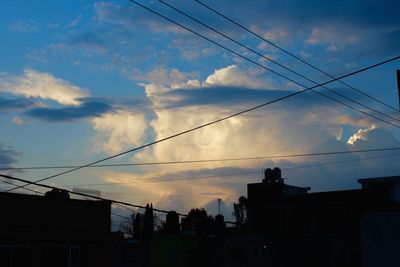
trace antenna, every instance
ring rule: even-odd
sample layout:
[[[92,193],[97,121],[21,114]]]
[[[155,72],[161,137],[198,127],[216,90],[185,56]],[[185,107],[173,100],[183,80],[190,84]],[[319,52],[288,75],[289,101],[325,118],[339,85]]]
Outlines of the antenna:
[[[220,210],[221,200],[223,199],[219,198],[217,199],[218,203],[218,214],[221,214]]]

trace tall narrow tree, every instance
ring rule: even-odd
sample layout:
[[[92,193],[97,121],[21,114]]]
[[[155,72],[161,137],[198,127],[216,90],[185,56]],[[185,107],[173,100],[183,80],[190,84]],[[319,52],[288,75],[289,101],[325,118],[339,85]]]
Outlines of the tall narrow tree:
[[[149,239],[153,236],[154,232],[154,223],[153,212],[152,203],[150,207],[147,203],[144,215],[144,219],[143,238],[144,240],[148,240]]]

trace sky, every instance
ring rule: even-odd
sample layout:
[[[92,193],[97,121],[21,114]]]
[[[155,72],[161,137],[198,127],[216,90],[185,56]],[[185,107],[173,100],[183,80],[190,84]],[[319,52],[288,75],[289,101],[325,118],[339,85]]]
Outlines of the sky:
[[[126,0],[112,1],[95,1],[5,0],[0,3],[0,134],[0,167],[83,165],[146,144],[292,93],[331,79],[217,15],[195,1],[165,1],[233,39],[235,43],[173,10],[159,1],[139,1],[144,5],[235,52],[234,54]],[[398,163],[400,150],[323,156],[119,167],[86,168],[48,180],[48,184],[69,189],[80,188],[99,190],[102,196],[142,205],[151,202],[157,208],[187,212],[190,208],[204,207],[212,214],[217,214],[217,198],[222,199],[222,209],[227,218],[231,216],[233,202],[246,193],[246,184],[261,182],[263,168],[280,167],[287,184],[312,187],[312,192],[358,188],[357,179],[400,174]],[[395,147],[400,147],[400,131],[397,127],[364,114],[313,92],[306,92],[198,130],[104,162],[110,164],[202,160],[268,156]],[[398,1],[221,1],[203,1],[207,4],[266,39],[334,77],[338,77],[379,62],[400,55],[400,22],[397,12],[400,5]],[[399,107],[395,72],[400,66],[398,60],[344,79],[347,84],[395,108]],[[323,88],[315,90],[400,127],[398,112],[338,82],[332,82],[325,87],[365,105],[360,106]],[[55,174],[66,169],[44,169],[40,170],[5,170],[1,172],[34,181]],[[392,117],[388,118],[369,110],[365,106],[375,109]],[[10,184],[0,184],[3,190],[10,188]],[[301,73],[302,78],[290,71]],[[22,189],[17,192],[30,193]]]

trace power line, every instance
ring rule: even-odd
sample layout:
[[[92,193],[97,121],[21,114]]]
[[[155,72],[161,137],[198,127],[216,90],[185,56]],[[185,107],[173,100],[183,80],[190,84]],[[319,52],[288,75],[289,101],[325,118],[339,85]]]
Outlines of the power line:
[[[137,205],[126,202],[119,201],[110,199],[106,199],[88,194],[76,192],[64,189],[61,189],[71,194],[72,194],[93,198],[99,200],[108,201],[121,207],[130,210],[128,211],[137,212],[126,207],[127,206],[144,209],[146,207],[139,205]],[[51,189],[59,189],[60,191],[60,188],[43,184],[41,184],[23,179],[7,175],[1,174],[0,175],[0,176],[8,179],[15,180],[29,184],[34,184],[34,185]],[[399,154],[388,154],[390,155],[385,155],[373,157],[365,158],[362,160],[366,160],[375,159],[381,157],[394,156]],[[340,161],[322,164],[324,165],[341,163],[353,161],[359,161],[360,159],[355,160],[341,161]],[[156,211],[164,213],[168,213],[168,211],[159,209],[153,208],[154,211]],[[226,176],[230,176],[239,175],[241,174],[232,174],[228,175],[224,175]],[[178,215],[183,216],[187,216],[187,214],[184,214],[178,213]],[[12,183],[2,180],[2,182],[7,182],[5,183],[13,184]],[[284,168],[283,170],[291,169],[295,169],[293,168]],[[36,191],[34,191],[38,193],[43,194],[42,192]],[[312,165],[308,165],[310,166],[304,166],[307,167],[312,167]],[[111,215],[118,216],[120,215],[113,214]],[[207,178],[205,177],[198,177],[201,178]],[[258,171],[256,172],[252,172],[254,173],[258,173]],[[211,176],[207,177],[211,179]],[[249,171],[248,174],[250,173]],[[221,176],[220,174],[219,177]],[[35,190],[30,190],[33,191]]]
[[[211,175],[206,176],[186,177],[182,178],[162,179],[140,179],[143,181],[138,181],[138,180],[130,182],[122,182],[102,183],[84,184],[68,185],[64,185],[69,187],[76,186],[107,186],[111,185],[132,184],[150,183],[159,182],[163,182],[180,181],[198,179],[205,179],[223,177],[239,176],[260,173],[257,171],[250,171],[252,172],[233,173],[229,174]]]
[[[225,177],[240,176],[252,174],[258,174],[260,171],[251,171],[249,172],[235,173],[215,175],[202,176],[190,177],[181,178],[163,179],[148,179],[141,181],[123,182],[101,183],[86,184],[64,185],[69,187],[76,186],[101,186],[118,185],[144,183],[166,182],[181,181],[189,180],[202,179],[218,178]],[[309,165],[300,166],[284,168],[280,168],[283,170],[289,170],[296,169],[313,167],[318,166],[323,166],[332,165],[343,164],[351,162],[361,161],[360,157],[358,159],[337,161],[325,163]],[[369,160],[388,157],[393,156],[400,155],[399,152],[395,154],[389,154],[372,157],[368,157],[361,159],[363,160]]]
[[[84,184],[62,185],[63,187],[84,186],[101,186],[118,185],[129,184],[142,183],[165,182],[186,180],[203,179],[226,177],[239,176],[253,174],[258,174],[260,171],[253,171],[249,172],[235,173],[217,175],[201,176],[181,178],[165,179],[155,179],[143,181],[124,182],[102,183]],[[323,163],[306,165],[293,167],[286,167],[280,168],[285,171],[290,170],[304,168],[317,167],[330,165],[345,164],[353,162],[362,161],[358,158],[356,159],[345,160]],[[389,157],[396,156],[400,155],[398,152],[394,154],[388,154],[377,156],[371,157],[367,157],[362,159],[363,161]],[[107,194],[131,194],[127,192],[125,193],[118,192],[101,192]],[[112,203],[121,207],[125,208],[127,207],[121,205],[117,203]],[[173,195],[179,197],[193,197],[189,196]],[[31,190],[38,193],[43,194],[43,193],[37,191]],[[128,210],[133,211],[129,207]],[[136,192],[135,195],[139,195]],[[215,195],[219,195],[216,192]],[[144,195],[149,195],[148,193]]]
[[[249,112],[271,104],[284,100],[311,90],[317,87],[331,83],[339,79],[342,79],[368,70],[382,65],[391,62],[400,58],[400,56],[396,56],[396,57],[388,59],[361,69],[352,72],[326,82],[298,91],[292,93],[258,105],[232,114],[210,122],[200,125],[178,133],[148,143],[135,148],[130,149],[96,161],[65,171],[43,178],[34,182],[41,182],[47,180],[88,167],[96,164],[102,162],[145,148],[177,137],[209,126]],[[6,191],[4,192],[9,192],[26,186],[27,185],[22,185]]]
[[[209,193],[207,194],[201,194],[183,195],[178,195],[174,194],[172,195],[167,195],[179,198],[192,198],[190,199],[197,198],[208,198],[218,196],[222,196],[227,194],[215,193]],[[104,195],[125,195],[144,196],[156,196],[160,197],[160,194],[144,194],[128,192],[100,192]]]
[[[90,165],[88,168],[116,167],[139,166],[167,165],[184,164],[202,163],[219,162],[236,161],[259,160],[268,159],[285,158],[304,157],[317,156],[321,156],[339,154],[365,153],[370,152],[388,151],[395,150],[399,150],[400,147],[389,147],[387,148],[380,148],[370,149],[354,150],[336,151],[320,152],[297,154],[276,155],[268,156],[247,157],[231,158],[209,159],[178,161],[145,162],[139,163],[131,163],[109,164]],[[31,170],[54,169],[78,168],[80,165],[60,165],[58,166],[41,166],[19,167],[0,167],[0,170]]]
[[[227,20],[246,31],[257,37],[263,41],[269,44],[290,56],[312,68],[322,73],[331,78],[335,78],[334,76],[319,68],[312,64],[297,56],[293,53],[279,46],[273,42],[269,40],[266,39],[260,35],[223,14],[215,9],[207,5],[199,0],[194,0],[203,6],[208,9]],[[355,91],[366,96],[371,99],[372,99],[385,106],[397,112],[399,112],[399,110],[372,96],[344,82],[345,81],[338,80],[338,82]]]
[[[236,173],[205,176],[189,177],[184,178],[172,179],[161,179],[141,181],[145,183],[150,182],[163,182],[184,180],[195,179],[202,179],[222,177],[237,176],[252,174],[256,174],[260,172],[257,171],[250,172]],[[361,158],[354,159],[346,160],[315,164],[307,165],[292,167],[280,168],[283,170],[290,170],[295,169],[315,167],[331,165],[344,164],[359,161],[361,161]],[[83,184],[62,185],[63,187],[86,186],[119,185],[123,184],[142,183],[139,181],[134,181],[132,182],[121,182],[105,183]],[[362,158],[363,161],[381,158],[396,156],[400,155],[400,153],[395,153],[393,154],[388,154],[370,157]],[[104,194],[131,194],[128,192],[101,192]],[[23,188],[29,191],[41,194],[44,194],[38,191],[27,189],[29,188]],[[15,185],[15,184],[2,180],[0,181],[11,185]],[[193,196],[173,195],[180,197],[191,197]],[[367,152],[367,150],[363,151],[348,151],[351,152]],[[387,151],[387,149],[383,150],[372,150],[375,151]],[[150,194],[139,194],[149,196]],[[213,195],[219,195],[217,192]],[[158,194],[151,194],[156,196]],[[139,195],[136,192],[135,195]],[[328,156],[329,154],[324,153]]]
[[[34,182],[24,179],[12,176],[3,174],[0,174],[0,176],[8,179],[15,180],[17,181],[26,183],[30,185],[34,185],[46,188],[51,189],[63,190],[71,194],[82,196],[104,201],[108,201],[111,203],[119,204],[133,207],[143,209],[147,208],[144,206],[133,204],[126,202],[111,199],[107,199],[100,197],[88,194],[77,192],[48,185],[39,183],[38,182]],[[169,211],[153,208],[154,211],[156,211],[164,213],[168,213]],[[178,215],[183,216],[187,216],[187,214],[178,213]]]
[[[23,189],[27,191],[28,191],[32,192],[36,194],[40,194],[43,195],[43,193],[39,191],[34,190],[24,187]],[[0,180],[0,182],[14,186],[12,187],[13,189],[16,185],[14,183],[3,180]]]
[[[165,16],[158,12],[139,3],[133,0],[127,0],[159,16],[196,35],[222,48],[237,56],[246,60],[256,65],[277,75],[283,77],[288,80],[298,84],[297,82],[273,70],[268,68],[261,64],[247,57],[242,55],[227,47],[189,28],[183,25],[172,19]],[[314,88],[311,89],[311,91],[316,93],[338,103],[371,117],[391,125],[395,127],[400,128],[399,126],[387,121],[373,115],[351,106],[345,103],[320,92],[313,90]],[[322,86],[326,84],[319,84],[317,87]],[[300,86],[306,88],[306,86]]]
[[[306,168],[318,167],[322,165],[322,166],[333,165],[341,164],[345,164],[358,161],[361,161],[360,157],[356,159],[348,160],[337,161],[325,163],[318,164],[314,164],[299,166],[294,167],[280,168],[285,171],[290,170]],[[368,160],[376,159],[380,158],[384,158],[389,157],[396,156],[400,155],[400,153],[395,153],[393,154],[388,154],[377,156],[372,157],[368,157],[362,158],[363,161]]]
[[[158,0],[158,1],[177,12],[192,20],[218,34],[238,45],[251,52],[263,58],[296,75],[316,85],[319,83],[305,76],[300,73],[289,68],[282,64],[277,61],[270,58],[251,48],[236,40],[197,19],[185,12],[162,0]],[[400,120],[394,117],[384,113],[376,109],[370,107],[360,102],[329,88],[325,86],[320,86],[323,88],[347,100],[357,104],[363,107],[381,115],[394,120],[400,123]],[[307,86],[288,77],[278,72],[272,72],[280,77],[285,79],[296,84],[305,89]],[[318,93],[322,96],[327,97],[326,95],[321,93]],[[359,110],[351,107],[349,107],[357,111]],[[264,68],[270,71],[272,70],[268,68]],[[335,101],[341,104],[341,102],[334,100]],[[311,90],[316,94],[315,90]],[[328,97],[329,99],[333,100],[331,97]]]

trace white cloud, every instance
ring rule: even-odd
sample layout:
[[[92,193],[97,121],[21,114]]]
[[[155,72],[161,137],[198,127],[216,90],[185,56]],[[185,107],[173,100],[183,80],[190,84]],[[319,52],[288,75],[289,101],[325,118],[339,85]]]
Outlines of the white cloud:
[[[393,147],[399,147],[400,143],[392,133],[388,130],[384,128],[379,128],[373,125],[364,129],[360,129],[349,138],[348,144],[352,145],[350,149],[364,149],[375,148],[380,147],[378,148]]]
[[[348,45],[354,44],[358,42],[360,38],[361,32],[355,30],[348,27],[344,31],[343,29],[344,25],[337,23],[328,26],[324,25],[312,28],[310,36],[303,42],[310,45],[315,45],[328,44],[326,50],[330,52],[335,52],[343,48]]]
[[[138,145],[142,142],[147,126],[148,126],[144,114],[125,110],[122,110],[105,114],[99,117],[92,119],[93,128],[97,131],[94,141],[94,148],[107,154],[115,154],[120,152],[127,147]]]
[[[371,125],[370,119],[355,118],[332,106],[306,106],[281,109],[274,105],[265,110],[259,110],[218,123],[158,144],[135,154],[132,159],[136,162],[175,161],[245,157],[292,154],[315,152],[349,150],[346,140],[342,141],[343,125],[366,127]],[[177,70],[159,70],[143,75],[149,82],[143,86],[152,105],[154,115],[148,125],[143,116],[141,123],[141,134],[147,129],[152,131],[154,140],[161,139],[233,113],[240,108],[215,105],[188,105],[172,108],[168,105],[175,101],[163,93],[191,83],[199,90],[204,86],[236,85],[249,88],[253,77],[248,70],[238,70],[236,66],[230,66],[215,71],[202,83]],[[330,189],[339,184],[335,179],[321,181],[319,175],[325,178],[335,178],[338,174],[336,167],[327,167],[323,164],[325,158],[300,158],[248,161],[210,162],[196,165],[190,164],[161,165],[137,168],[131,173],[112,172],[105,176],[106,181],[123,182],[157,178],[187,178],[215,173],[223,175],[222,169],[255,171],[265,167],[286,166],[301,166],[308,162],[315,163],[322,162],[311,178],[307,175],[309,168],[301,173],[303,180],[296,180],[295,184],[316,186],[317,190],[321,188]],[[133,196],[137,193],[142,204],[152,202],[158,207],[185,211],[191,208],[205,206],[212,198],[195,197],[189,200],[177,197],[183,193],[197,195],[202,192],[221,192],[224,200],[235,201],[237,197],[245,192],[245,185],[250,178],[243,176],[237,180],[231,177],[207,179],[185,179],[178,182],[136,183],[122,186],[131,191]],[[132,131],[126,129],[126,117],[114,118],[110,116],[100,128],[100,118],[93,120],[94,127],[101,136],[97,143],[105,151],[118,153],[126,146],[134,146],[141,135],[137,132],[132,139],[127,137]],[[360,166],[360,162],[351,164],[351,168],[342,168],[340,182],[345,182],[346,186],[354,185],[356,180],[348,176]],[[326,161],[343,160],[343,156],[339,157],[330,156]],[[254,175],[254,181],[261,181],[260,175]],[[353,160],[358,156],[350,154],[349,158]],[[123,127],[122,134],[120,132],[119,127]],[[290,177],[296,178],[293,172]],[[147,194],[151,197],[142,197]]]
[[[365,129],[360,129],[355,133],[348,139],[347,143],[352,145],[356,143],[358,140],[362,140],[367,141],[368,139],[368,133],[375,129],[376,128],[375,125],[373,125]]]
[[[53,100],[63,105],[79,105],[80,103],[79,99],[88,96],[88,92],[77,86],[72,85],[67,81],[57,78],[48,73],[36,71],[28,68],[21,77],[0,77],[0,92],[3,92],[23,96],[29,98],[39,98]]]
[[[271,41],[278,41],[282,42],[282,41],[287,39],[289,34],[287,30],[276,28],[273,29],[265,32],[264,31],[263,37],[268,40]]]
[[[215,70],[214,73],[208,76],[203,85],[204,86],[241,86],[256,89],[262,89],[271,88],[272,84],[271,83],[249,75],[245,70],[239,68],[235,65],[231,65],[229,66]]]
[[[142,82],[146,82],[142,84],[151,84],[163,87],[178,88],[185,88],[186,85],[193,86],[200,83],[195,79],[197,76],[197,74],[192,72],[182,72],[174,68],[168,70],[164,68],[157,68],[153,70],[146,73],[143,73],[138,70],[135,70],[131,77]],[[149,91],[145,93],[151,93]]]

